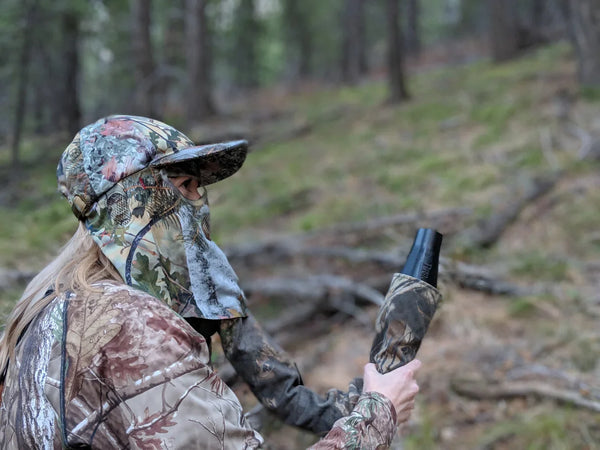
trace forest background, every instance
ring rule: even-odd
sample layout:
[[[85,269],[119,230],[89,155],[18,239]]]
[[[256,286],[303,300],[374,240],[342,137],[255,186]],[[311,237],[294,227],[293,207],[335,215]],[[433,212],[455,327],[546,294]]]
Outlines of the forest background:
[[[600,204],[600,0],[330,0],[128,0],[2,0],[0,7],[0,216],[0,313],[7,314],[28,281],[54,254],[76,227],[66,202],[56,194],[55,166],[64,148],[81,126],[111,113],[150,115],[177,127],[199,143],[246,137],[252,149],[241,172],[210,189],[213,237],[226,251],[258,317],[296,359],[308,385],[322,392],[331,387],[344,388],[367,360],[376,312],[393,272],[401,267],[417,227],[437,227],[445,236],[439,286],[445,296],[418,356],[425,363],[420,375],[421,393],[415,414],[393,445],[405,449],[600,448],[600,330],[600,234],[598,227]],[[316,439],[259,412],[270,448],[304,448]],[[249,410],[257,402],[218,354],[214,362]]]

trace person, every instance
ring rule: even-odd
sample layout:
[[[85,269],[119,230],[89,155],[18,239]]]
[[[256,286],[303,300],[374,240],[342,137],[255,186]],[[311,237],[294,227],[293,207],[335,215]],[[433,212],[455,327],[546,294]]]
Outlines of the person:
[[[332,389],[324,399],[305,387],[295,366],[263,330],[247,309],[245,298],[226,256],[210,238],[209,210],[205,186],[234,174],[244,162],[247,146],[244,140],[198,147],[178,130],[156,120],[132,116],[109,116],[83,128],[63,154],[57,170],[59,187],[79,221],[78,229],[59,255],[31,281],[9,318],[0,341],[0,380],[2,384],[0,414],[0,444],[2,448],[189,448],[260,448],[263,438],[248,425],[238,400],[210,365],[210,336],[220,334],[225,355],[262,403],[289,423],[326,435],[314,448],[383,448],[390,444],[398,423],[408,420],[418,388],[414,376],[420,365],[418,360],[382,376],[372,364],[365,366],[364,380],[356,379],[347,392]]]

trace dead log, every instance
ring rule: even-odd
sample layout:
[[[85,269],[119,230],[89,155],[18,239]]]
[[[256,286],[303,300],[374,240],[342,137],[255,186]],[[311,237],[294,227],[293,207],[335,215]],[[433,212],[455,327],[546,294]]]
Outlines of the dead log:
[[[254,243],[236,247],[230,247],[226,251],[229,260],[235,266],[256,267],[262,264],[269,266],[285,263],[289,263],[293,260],[313,261],[318,259],[344,261],[356,265],[372,265],[386,271],[397,271],[403,266],[405,259],[404,255],[408,253],[408,246],[395,252],[372,251],[340,246],[320,246],[310,245],[297,240],[289,241],[274,241]]]
[[[277,337],[277,341],[284,346],[328,332],[333,321],[337,321],[335,315],[346,317],[350,316],[369,329],[373,330],[373,324],[363,310],[360,304],[371,303],[380,306],[383,302],[384,297],[382,293],[366,284],[355,282],[344,277],[332,275],[315,275],[302,278],[284,278],[278,277],[258,279],[243,286],[246,293],[251,303],[258,297],[268,298],[287,304],[294,307],[283,308],[283,312],[276,318],[264,322],[263,326],[268,333]],[[326,321],[317,321],[313,319],[319,315],[335,316],[331,319]]]
[[[447,208],[433,211],[421,211],[381,217],[361,222],[349,223],[342,223],[320,229],[298,234],[280,236],[271,240],[242,245],[225,247],[225,252],[230,259],[240,258],[240,259],[262,253],[276,253],[280,251],[286,254],[292,249],[296,251],[301,251],[302,247],[307,245],[311,242],[326,240],[330,243],[327,247],[335,246],[335,242],[344,241],[349,236],[360,236],[360,240],[365,240],[374,233],[380,234],[386,228],[406,225],[427,224],[433,227],[443,224],[459,224],[459,218],[472,214],[472,208]],[[446,225],[445,235],[454,231],[450,225]]]
[[[521,195],[512,195],[516,198],[500,210],[494,213],[488,218],[477,225],[466,230],[463,234],[464,240],[471,246],[488,248],[495,244],[510,225],[514,223],[524,208],[534,201],[546,194],[553,188],[560,177],[561,172],[533,179]]]
[[[565,128],[568,133],[580,140],[581,144],[577,152],[578,159],[582,160],[586,159],[589,155],[596,142],[593,136],[588,132],[584,129],[580,127],[573,121],[569,122],[571,123],[566,124]]]
[[[461,207],[459,208],[448,208],[431,211],[420,211],[381,217],[361,222],[347,223],[342,223],[329,227],[309,232],[304,235],[304,239],[325,236],[329,237],[334,236],[338,238],[348,234],[355,235],[359,234],[363,236],[371,232],[379,232],[383,229],[403,225],[425,224],[433,228],[444,228],[444,234],[450,234],[454,231],[451,224],[455,226],[459,218],[472,214],[472,208]],[[441,227],[442,223],[446,226]]]
[[[252,141],[253,146],[264,146],[264,145],[290,141],[304,136],[310,133],[314,127],[314,123],[310,123],[304,119],[297,119],[290,122],[278,123],[268,128],[264,128],[258,133],[257,133]]]
[[[9,270],[0,268],[0,291],[8,289],[18,284],[30,282],[29,281],[35,276],[36,272],[27,271]]]
[[[364,300],[380,306],[383,302],[383,295],[369,286],[362,283],[358,283],[344,277],[332,275],[313,275],[300,278],[264,278],[244,284],[244,291],[250,296],[258,294],[262,296],[285,298],[290,300],[319,301],[345,295],[357,300]]]
[[[483,266],[476,266],[445,259],[441,259],[441,264],[440,273],[442,278],[455,283],[465,289],[480,291],[491,295],[520,296],[535,295],[550,292],[550,287],[528,285],[524,286],[517,285],[504,279],[504,274],[490,269]]]
[[[285,263],[298,258],[312,260],[319,258],[342,260],[352,264],[371,265],[389,274],[369,283],[363,282],[362,286],[367,286],[380,292],[385,292],[392,273],[400,271],[404,264],[408,248],[397,252],[370,251],[345,247],[318,247],[304,244],[297,241],[271,242],[259,243],[228,249],[227,254],[234,265],[255,266],[262,263],[270,265]],[[466,289],[475,290],[494,295],[519,296],[534,295],[551,292],[551,287],[541,286],[521,286],[505,280],[505,274],[483,266],[475,266],[443,258],[440,258],[440,278],[458,285]],[[288,281],[284,279],[268,281],[263,287],[260,279],[248,286],[265,295],[269,296],[278,292],[284,296],[287,290],[292,295],[307,299],[322,295],[323,280],[313,279],[312,283],[320,284],[321,288],[314,289],[310,283],[310,278],[303,279],[290,279],[290,286],[284,286]],[[274,290],[269,291],[271,283],[275,283]],[[354,283],[347,279],[344,283]]]
[[[492,381],[479,379],[474,379],[456,378],[451,380],[451,387],[453,391],[459,395],[479,400],[482,399],[506,399],[518,397],[526,397],[530,396],[542,399],[547,398],[561,403],[570,404],[591,410],[595,412],[600,412],[600,398],[596,395],[591,397],[589,392],[576,390],[572,390],[556,387],[546,381],[517,381],[507,382],[496,380]]]

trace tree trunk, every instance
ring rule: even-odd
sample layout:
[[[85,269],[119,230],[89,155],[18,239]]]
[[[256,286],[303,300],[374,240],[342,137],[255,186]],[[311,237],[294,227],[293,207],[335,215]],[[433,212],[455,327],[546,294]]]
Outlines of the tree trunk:
[[[64,35],[64,54],[63,58],[64,64],[64,113],[66,120],[67,129],[71,135],[75,135],[80,129],[81,115],[78,92],[79,72],[79,52],[78,48],[80,19],[79,14],[71,9],[64,12],[62,20]]]
[[[421,46],[419,24],[419,17],[420,9],[419,0],[407,0],[406,5],[406,48],[408,53],[415,56],[419,55],[421,50]]]
[[[134,105],[133,112],[140,115],[151,117],[156,117],[155,92],[156,86],[154,62],[150,31],[151,21],[151,10],[152,4],[151,0],[132,0],[131,8],[132,10],[132,45],[134,65],[135,81]]]
[[[343,82],[353,84],[358,82],[361,74],[362,65],[365,65],[366,58],[365,45],[364,4],[364,0],[346,0],[342,16],[342,36],[341,69]]]
[[[312,43],[310,33],[306,22],[297,26],[301,27],[299,29],[298,43],[299,49],[299,74],[301,78],[308,78],[311,74],[311,63],[313,50],[312,49]]]
[[[204,118],[215,113],[215,109],[212,98],[212,90],[211,73],[210,36],[207,28],[206,13],[206,0],[186,0],[186,13],[185,18],[186,40],[187,72],[188,89],[186,93],[186,116],[188,124],[199,121]]]
[[[516,0],[488,0],[488,8],[490,24],[489,28],[490,32],[490,46],[492,59],[496,62],[500,62],[508,60],[515,57],[518,52],[518,28],[516,6]]]
[[[531,22],[531,26],[534,27],[542,25],[543,23],[545,8],[547,0],[532,0],[530,10]]]
[[[568,6],[569,26],[571,38],[577,55],[578,67],[578,76],[580,84],[585,87],[600,88],[600,0],[568,0]]]
[[[29,102],[33,111],[27,116],[33,118],[33,132],[37,135],[46,134],[49,130],[56,131],[58,127],[62,130],[66,129],[66,121],[64,117],[65,109],[63,103],[65,97],[64,66],[64,45],[61,40],[65,38],[61,35],[57,36],[61,41],[54,40],[52,44],[48,43],[44,45],[34,45],[32,49],[31,62],[31,73],[28,89],[32,96]],[[40,9],[39,16],[44,18],[43,24],[55,23],[61,16],[49,14]],[[46,36],[45,32],[39,29],[44,25],[38,25],[36,36]]]
[[[388,77],[390,93],[389,96],[389,101],[394,103],[409,99],[409,95],[405,85],[402,36],[399,20],[399,5],[398,0],[386,0],[387,14],[387,29]]]
[[[358,63],[358,70],[360,75],[365,75],[368,71],[367,46],[366,28],[365,19],[365,0],[358,0],[358,10],[356,28],[358,51],[357,49]]]
[[[33,97],[33,105],[32,103],[33,110],[34,128],[33,126],[34,134],[41,135],[44,129],[44,98],[45,96],[44,87],[42,83],[38,81],[34,82],[32,87]]]
[[[258,86],[259,82],[258,43],[260,32],[260,24],[256,17],[255,0],[239,0],[235,13],[235,24],[234,28],[236,34],[234,64],[237,70],[236,78],[239,84],[245,88],[252,88]]]
[[[309,21],[309,12],[304,4],[302,4],[296,0],[285,0],[283,6],[283,20],[287,45],[287,57],[291,64],[291,70],[294,76],[298,75],[301,78],[308,78],[312,72],[312,62],[313,46],[311,36]]]
[[[185,0],[176,0],[169,3],[167,23],[163,44],[164,62],[168,67],[176,67],[183,64],[186,59],[184,54],[185,46],[185,25],[186,7]]]
[[[164,116],[169,111],[171,98],[173,98],[176,106],[183,95],[180,91],[174,92],[186,82],[179,69],[186,67],[186,61],[185,52],[186,48],[185,29],[185,0],[176,0],[170,2],[167,8],[167,14],[165,34],[162,44],[162,59],[156,70],[156,89],[154,93],[157,107],[157,114]]]
[[[14,124],[12,140],[12,167],[17,168],[20,164],[19,152],[26,109],[26,102],[31,54],[33,30],[35,25],[37,6],[37,2],[35,1],[25,7],[25,14],[24,23],[22,29],[22,43],[19,58],[19,64],[17,70],[17,95],[15,109]]]

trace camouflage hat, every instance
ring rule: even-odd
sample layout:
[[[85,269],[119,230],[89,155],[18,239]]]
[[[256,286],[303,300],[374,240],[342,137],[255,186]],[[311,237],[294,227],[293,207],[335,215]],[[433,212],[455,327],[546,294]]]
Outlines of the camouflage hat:
[[[153,119],[134,116],[109,116],[85,127],[78,133],[64,152],[57,168],[57,174],[59,191],[67,198],[77,218],[84,218],[98,198],[122,179],[148,167],[162,168],[169,166],[187,174],[197,176],[204,187],[234,174],[242,165],[246,157],[247,141],[237,141],[197,146],[186,136],[172,127]]]

